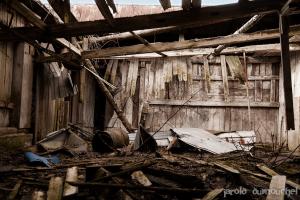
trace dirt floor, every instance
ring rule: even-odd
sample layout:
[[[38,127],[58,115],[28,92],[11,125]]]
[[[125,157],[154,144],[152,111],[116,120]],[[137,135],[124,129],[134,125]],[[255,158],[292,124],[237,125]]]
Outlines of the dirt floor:
[[[300,199],[299,191],[294,187],[299,187],[300,179],[300,158],[283,153],[279,156],[271,151],[265,151],[256,147],[250,152],[236,152],[220,155],[213,155],[205,152],[180,150],[171,153],[161,149],[154,153],[127,152],[123,151],[104,154],[92,152],[74,156],[59,153],[60,163],[49,168],[42,166],[34,166],[26,162],[23,151],[12,152],[2,151],[0,159],[0,199],[12,198],[19,199],[32,199],[34,192],[41,191],[46,195],[48,190],[51,177],[60,177],[65,178],[67,169],[74,166],[78,168],[77,182],[70,183],[78,186],[79,190],[73,195],[62,199],[178,199],[194,199],[199,198],[208,199],[265,199],[267,195],[264,190],[269,188],[271,176],[259,168],[259,164],[271,168],[279,174],[284,175],[294,184],[287,184],[286,190],[295,192],[291,195],[285,194],[285,199]],[[145,186],[131,174],[137,171],[141,171],[152,184]],[[214,197],[210,198],[208,193]]]

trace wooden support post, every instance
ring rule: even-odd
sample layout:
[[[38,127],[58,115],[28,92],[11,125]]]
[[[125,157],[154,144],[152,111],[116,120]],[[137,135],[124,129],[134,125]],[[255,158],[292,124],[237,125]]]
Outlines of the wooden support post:
[[[281,59],[283,71],[283,83],[284,89],[285,103],[287,130],[291,130],[290,129],[294,130],[295,129],[294,120],[293,99],[292,85],[291,78],[291,69],[290,60],[289,39],[289,29],[288,18],[289,17],[280,15],[279,17],[280,19],[280,34],[281,54]]]

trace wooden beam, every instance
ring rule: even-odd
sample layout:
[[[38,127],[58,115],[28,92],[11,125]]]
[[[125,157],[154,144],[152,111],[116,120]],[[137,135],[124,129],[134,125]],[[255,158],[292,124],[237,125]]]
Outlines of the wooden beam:
[[[68,23],[70,22],[72,17],[71,14],[70,0],[64,0],[63,3],[63,9],[64,15],[63,19],[64,23]]]
[[[221,102],[205,101],[191,100],[187,103],[185,104],[184,103],[187,101],[183,100],[174,100],[167,99],[163,100],[151,100],[149,101],[149,105],[162,105],[179,106],[186,105],[184,106],[207,107],[248,107],[248,103],[247,101],[243,102]],[[279,103],[275,102],[272,103],[268,102],[251,102],[251,107],[264,108],[277,108],[279,107]]]
[[[18,0],[21,2],[30,9],[36,14],[39,16],[40,16],[41,20],[47,24],[55,24],[59,23],[59,19],[51,13],[47,7],[39,1],[35,0]]]
[[[161,52],[165,51],[169,51],[195,48],[215,46],[221,44],[231,45],[233,44],[263,40],[278,38],[280,36],[277,29],[272,29],[274,30],[269,30],[252,33],[244,34],[235,34],[223,37],[206,38],[197,40],[189,40],[172,42],[162,43],[150,43],[151,47],[157,51]],[[149,48],[139,44],[140,45],[136,45],[121,47],[115,47],[111,48],[94,50],[82,52],[83,58],[99,58],[104,57],[125,55],[146,53],[150,53],[154,50],[149,49]],[[298,25],[295,32],[299,33],[300,29]]]
[[[15,28],[15,31],[24,34],[32,39],[39,40],[48,40],[51,38],[72,37],[82,35],[100,34],[122,32],[170,26],[195,25],[196,23],[198,27],[206,25],[214,24],[242,17],[252,16],[255,14],[272,13],[277,12],[279,8],[281,8],[283,4],[283,0],[276,0],[272,1],[266,0],[261,0],[257,1],[249,1],[242,5],[232,4],[191,9],[189,12],[183,11],[175,11],[156,14],[145,15],[130,17],[118,18],[114,19],[114,28],[105,20],[101,20],[81,22],[66,24],[62,24],[47,26],[47,31],[42,31],[35,28]],[[19,39],[13,36],[9,35],[0,30],[0,41]]]
[[[107,3],[110,8],[112,9],[113,13],[117,13],[117,9],[115,5],[114,0],[106,0]]]
[[[285,106],[286,116],[287,130],[291,130],[290,129],[294,130],[295,128],[294,118],[293,101],[293,93],[292,89],[291,72],[290,56],[289,43],[289,27],[288,20],[287,16],[283,16],[281,15],[279,16],[280,20],[280,35],[281,55],[281,59],[283,70],[283,80],[284,88]]]
[[[79,56],[81,56],[81,51],[71,43],[67,40],[63,38],[57,38],[56,41],[60,44],[67,48]]]
[[[64,21],[66,14],[68,17],[69,21],[73,23],[73,22],[77,22],[77,20],[75,16],[74,16],[70,10],[69,9],[68,13],[64,13],[68,10],[64,9],[66,8],[66,6],[63,0],[48,0],[48,1],[50,5],[61,19]]]
[[[171,1],[169,0],[159,0],[161,5],[165,11],[166,10],[169,8],[171,8]]]
[[[103,16],[112,27],[113,25],[113,20],[114,22],[113,16],[105,0],[95,0],[95,2],[98,8]]]
[[[39,19],[35,13],[34,13],[28,8],[23,4],[21,3],[17,0],[9,0],[11,1],[6,1],[10,7],[17,11],[17,12],[25,18],[31,23],[37,27],[43,30],[45,30],[46,25],[40,18]]]
[[[153,52],[158,53],[156,54],[160,55],[164,57],[168,57],[167,56],[159,51],[158,51],[145,39],[135,33],[136,32],[131,31],[130,33],[137,39],[147,47]]]
[[[241,27],[233,33],[233,35],[243,33],[247,31],[260,21],[260,19],[262,19],[264,15],[256,15],[254,16],[249,20]],[[220,45],[209,55],[208,56],[209,59],[211,59],[215,56],[220,54],[222,50],[223,51],[226,47],[227,46],[223,44],[221,45]]]
[[[237,55],[241,54],[245,52],[249,54],[254,54],[252,53],[259,54],[265,57],[265,54],[269,56],[270,52],[274,56],[279,56],[281,51],[280,44],[266,44],[262,45],[253,45],[242,47],[229,47],[224,50],[221,54],[228,55]],[[192,59],[199,57],[198,56],[202,57],[211,53],[215,48],[197,48],[195,49],[188,49],[177,51],[164,51],[163,53],[169,57],[196,56]],[[155,53],[145,53],[143,54],[135,54],[120,56],[107,56],[99,58],[101,59],[129,59],[133,58],[144,59],[148,60],[150,58],[162,57]],[[49,56],[45,57],[38,57],[35,62],[55,62],[59,59],[53,56]],[[59,54],[67,60],[71,61],[72,60],[80,60],[80,58],[72,53]],[[300,44],[290,44],[290,51],[300,51]]]
[[[105,42],[111,40],[120,40],[131,39],[135,37],[129,32],[125,32],[121,33],[114,34],[98,37],[89,37],[90,42],[95,42],[93,43],[100,42]],[[163,33],[169,32],[174,30],[178,30],[180,27],[175,26],[172,26],[168,27],[158,28],[142,30],[133,31],[137,34],[142,37],[147,36]]]

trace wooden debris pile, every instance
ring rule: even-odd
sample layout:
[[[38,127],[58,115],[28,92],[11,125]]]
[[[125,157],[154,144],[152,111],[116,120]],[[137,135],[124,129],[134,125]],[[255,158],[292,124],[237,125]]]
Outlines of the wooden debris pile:
[[[0,166],[0,199],[59,199],[201,199],[238,199],[242,198],[249,199],[280,199],[284,197],[288,199],[299,199],[299,183],[300,159],[296,157],[272,168],[267,157],[262,157],[268,154],[259,153],[254,150],[250,152],[232,152],[224,154],[215,154],[194,152],[174,153],[159,150],[151,154],[135,152],[118,152],[102,154],[94,152],[89,152],[84,155],[77,155],[73,157],[61,157],[61,163],[48,167],[29,166],[20,156],[16,166]],[[283,193],[266,193],[268,189],[285,191]]]

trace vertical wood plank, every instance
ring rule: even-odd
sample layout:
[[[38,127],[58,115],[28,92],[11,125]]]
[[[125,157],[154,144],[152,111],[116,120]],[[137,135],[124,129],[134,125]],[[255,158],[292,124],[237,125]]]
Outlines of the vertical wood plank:
[[[229,94],[228,79],[227,74],[226,59],[225,55],[221,55],[220,57],[221,61],[222,77],[223,81],[224,97],[224,100],[227,102],[229,99],[228,100]]]

